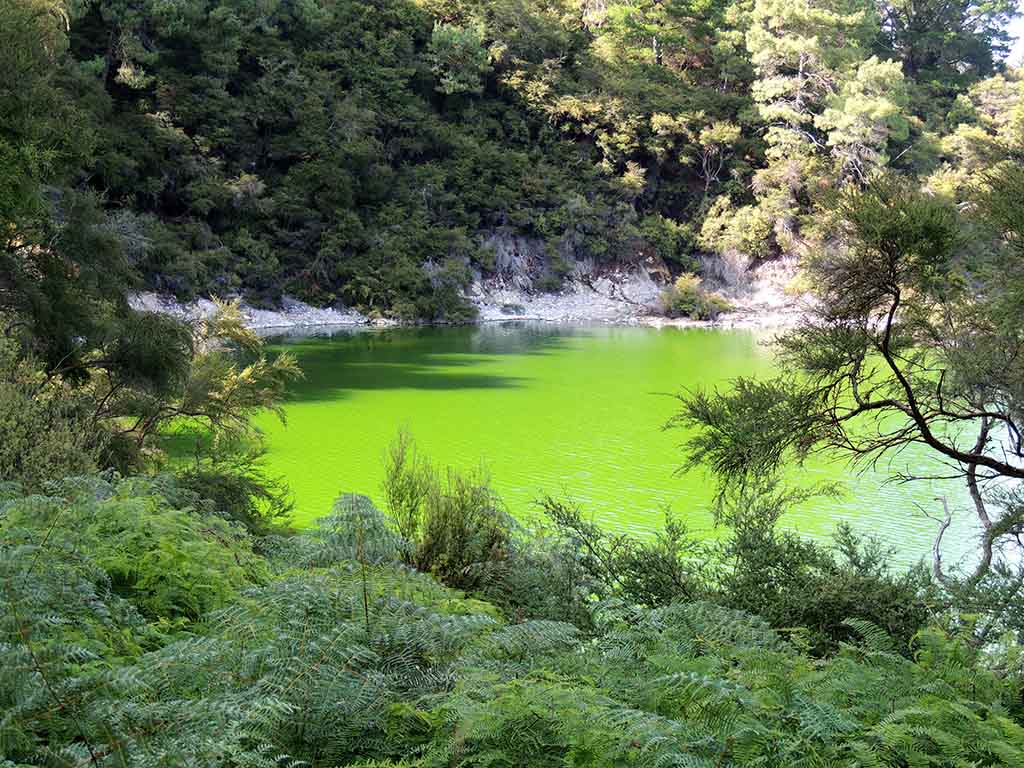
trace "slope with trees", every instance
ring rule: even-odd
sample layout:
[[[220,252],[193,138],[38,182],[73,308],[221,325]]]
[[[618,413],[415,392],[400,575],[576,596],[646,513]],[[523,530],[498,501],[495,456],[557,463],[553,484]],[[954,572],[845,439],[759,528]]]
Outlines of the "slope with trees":
[[[644,264],[682,273],[721,257],[739,264],[805,250],[825,193],[848,184],[861,185],[883,167],[920,181],[963,151],[972,99],[985,99],[983,81],[998,75],[1010,3],[873,3],[869,0],[598,2],[491,0],[381,0],[373,3],[99,2],[66,5],[38,0],[5,0],[0,7],[8,56],[0,76],[5,108],[0,126],[4,216],[49,242],[72,218],[92,222],[95,237],[116,241],[120,258],[82,260],[83,276],[95,269],[141,286],[181,296],[244,294],[252,301],[274,303],[285,291],[320,304],[338,303],[409,320],[461,321],[474,315],[462,292],[472,278],[516,270],[539,288],[553,288],[578,265]],[[509,242],[522,251],[514,265],[496,257]],[[69,237],[61,246],[73,260],[85,241]],[[109,243],[91,242],[95,254],[109,253]]]

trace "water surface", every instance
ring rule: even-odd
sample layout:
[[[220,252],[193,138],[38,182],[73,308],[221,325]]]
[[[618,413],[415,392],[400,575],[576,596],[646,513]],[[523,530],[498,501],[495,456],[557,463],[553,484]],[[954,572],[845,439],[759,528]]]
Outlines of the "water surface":
[[[474,327],[364,331],[275,340],[297,356],[307,378],[295,386],[286,406],[287,428],[268,415],[257,420],[267,436],[270,470],[286,477],[296,497],[298,524],[308,524],[328,513],[339,492],[360,492],[379,500],[383,457],[388,444],[402,427],[411,432],[422,452],[440,464],[472,469],[484,463],[511,512],[522,520],[536,514],[535,500],[545,493],[572,497],[593,518],[609,527],[644,534],[659,526],[667,506],[703,535],[716,535],[708,509],[714,492],[708,477],[699,471],[676,476],[684,433],[659,429],[677,406],[669,394],[686,388],[724,386],[735,376],[772,375],[770,335],[752,331],[601,326],[591,327],[517,324]],[[841,520],[899,546],[902,560],[916,559],[928,552],[936,525],[920,511],[939,512],[936,495],[945,494],[960,503],[964,496],[958,485],[949,483],[887,484],[885,472],[856,475],[842,463],[820,460],[792,475],[799,482],[841,481],[846,491],[840,499],[818,498],[787,515],[786,524],[813,537],[826,537]],[[963,549],[971,532],[964,515],[960,526],[946,535],[955,553]],[[900,456],[900,466],[924,466],[928,455],[918,446]]]

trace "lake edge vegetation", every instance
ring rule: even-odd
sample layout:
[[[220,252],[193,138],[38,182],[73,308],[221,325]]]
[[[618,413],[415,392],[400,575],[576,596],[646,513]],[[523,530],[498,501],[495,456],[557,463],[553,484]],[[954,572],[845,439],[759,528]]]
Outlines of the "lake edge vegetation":
[[[885,548],[842,527],[831,549],[777,529],[778,517],[795,496],[775,485],[745,492],[721,508],[730,535],[715,544],[695,540],[672,517],[653,539],[640,540],[599,530],[570,502],[544,498],[545,525],[531,530],[517,525],[479,475],[433,469],[404,437],[394,449],[384,490],[391,512],[382,514],[366,496],[346,494],[316,528],[294,534],[228,519],[173,476],[69,478],[29,497],[5,487],[0,505],[0,566],[5,584],[0,673],[0,750],[9,765],[467,765],[610,764],[762,765],[827,764],[904,766],[909,763],[1013,765],[1024,755],[1019,646],[1008,637],[980,648],[954,605],[922,567],[901,575],[887,569]]]

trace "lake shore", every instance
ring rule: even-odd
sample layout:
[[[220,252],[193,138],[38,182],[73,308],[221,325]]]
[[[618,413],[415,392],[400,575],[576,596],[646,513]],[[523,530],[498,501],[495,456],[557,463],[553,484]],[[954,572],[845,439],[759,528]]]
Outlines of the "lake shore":
[[[642,270],[628,272],[609,272],[599,276],[569,279],[563,291],[541,292],[522,289],[495,279],[474,283],[466,293],[478,310],[477,324],[521,321],[572,324],[644,325],[654,327],[759,328],[783,328],[795,324],[803,314],[801,300],[788,294],[778,271],[756,276],[746,286],[725,291],[735,309],[712,321],[667,317],[660,313],[659,297],[663,287]],[[242,311],[248,327],[263,332],[337,327],[366,328],[400,326],[400,322],[385,318],[372,318],[353,309],[321,308],[284,296],[278,309],[257,308],[243,302]],[[189,319],[200,319],[212,315],[216,307],[213,301],[203,298],[183,303],[173,297],[149,292],[141,292],[129,296],[129,304],[138,311],[156,312]]]

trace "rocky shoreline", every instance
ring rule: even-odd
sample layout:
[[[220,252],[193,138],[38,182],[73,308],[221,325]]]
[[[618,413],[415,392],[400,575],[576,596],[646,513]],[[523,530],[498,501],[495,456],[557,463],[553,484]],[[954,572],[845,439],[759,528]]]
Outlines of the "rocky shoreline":
[[[528,291],[497,279],[474,283],[466,293],[479,310],[478,323],[525,321],[560,323],[588,323],[642,325],[657,327],[759,328],[783,327],[794,324],[801,315],[801,301],[786,294],[777,275],[759,275],[746,287],[728,292],[735,309],[713,321],[697,321],[684,318],[668,318],[658,313],[658,301],[662,287],[643,270],[630,272],[610,272],[597,277],[579,277],[568,281],[564,289],[556,293]],[[367,316],[353,309],[319,308],[287,296],[282,298],[280,309],[270,310],[257,308],[243,303],[242,312],[250,328],[263,332],[336,327],[395,327],[398,321]],[[215,312],[215,303],[206,298],[183,304],[174,298],[153,293],[138,293],[129,297],[130,305],[137,310],[161,313],[198,320]]]

